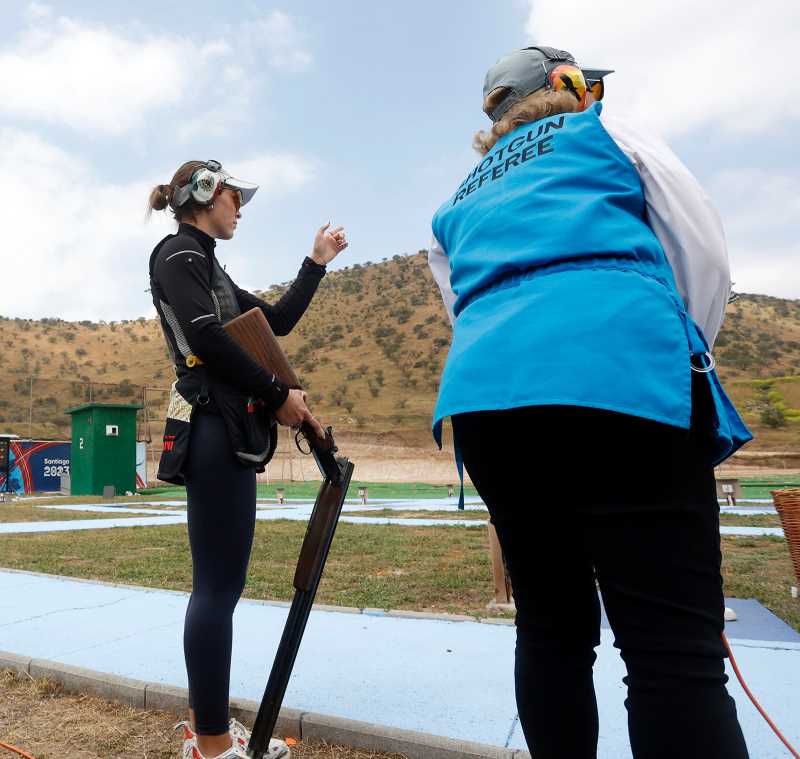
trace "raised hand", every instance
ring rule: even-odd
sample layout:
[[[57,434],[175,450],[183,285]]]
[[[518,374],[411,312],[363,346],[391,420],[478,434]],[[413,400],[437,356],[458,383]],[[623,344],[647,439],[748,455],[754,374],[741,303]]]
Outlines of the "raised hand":
[[[344,228],[340,226],[330,229],[330,221],[319,229],[315,237],[313,250],[310,256],[314,262],[322,265],[326,265],[348,246],[345,235]]]

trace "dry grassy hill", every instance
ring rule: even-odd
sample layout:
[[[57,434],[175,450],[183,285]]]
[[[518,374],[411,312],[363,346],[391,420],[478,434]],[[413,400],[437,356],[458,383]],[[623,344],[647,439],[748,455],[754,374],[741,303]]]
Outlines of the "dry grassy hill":
[[[284,345],[309,391],[315,410],[342,429],[378,439],[392,431],[408,442],[429,446],[429,420],[449,342],[450,326],[428,269],[424,250],[415,255],[397,256],[379,263],[357,264],[326,276],[310,309]],[[153,438],[160,438],[157,420],[163,417],[165,394],[153,388],[168,388],[173,374],[157,322],[144,319],[111,323],[65,322],[58,319],[29,320],[0,318],[0,339],[6,347],[0,372],[0,430],[39,437],[62,437],[68,434],[68,420],[62,409],[88,399],[132,402],[147,399]],[[725,325],[716,347],[721,377],[759,435],[756,447],[771,449],[799,449],[800,410],[800,302],[745,294],[729,307]],[[772,429],[760,422],[765,403],[784,407],[785,425]],[[262,294],[269,302],[278,299],[286,284],[274,286]],[[144,436],[146,419],[141,415]],[[33,384],[31,415],[31,376]]]

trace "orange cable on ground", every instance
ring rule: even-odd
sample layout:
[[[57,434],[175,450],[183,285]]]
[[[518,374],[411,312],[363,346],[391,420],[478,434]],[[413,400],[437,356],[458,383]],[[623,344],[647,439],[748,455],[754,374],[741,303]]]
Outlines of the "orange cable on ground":
[[[788,749],[795,759],[800,759],[800,754],[787,740],[761,706],[746,684],[739,669],[726,636],[722,633],[722,640],[725,647],[733,669],[743,689],[761,715],[766,721],[776,735]]]
[[[26,759],[36,759],[36,758],[22,750],[12,745],[0,742],[0,747],[8,750]]]

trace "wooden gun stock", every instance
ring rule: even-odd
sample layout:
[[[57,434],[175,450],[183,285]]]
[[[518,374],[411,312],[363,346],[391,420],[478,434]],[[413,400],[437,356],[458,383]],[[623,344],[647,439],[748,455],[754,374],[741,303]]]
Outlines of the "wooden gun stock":
[[[262,311],[258,308],[253,308],[224,325],[225,331],[264,369],[274,375],[292,389],[302,389],[300,381],[270,327]],[[324,477],[337,481],[341,473],[334,456],[337,450],[329,427],[325,439],[320,438],[308,422],[304,422],[300,429],[310,446],[316,461]]]
[[[263,368],[273,374],[292,389],[301,389],[301,385],[285,354],[274,335],[264,314],[259,308],[253,308],[230,321],[224,325],[225,331]]]

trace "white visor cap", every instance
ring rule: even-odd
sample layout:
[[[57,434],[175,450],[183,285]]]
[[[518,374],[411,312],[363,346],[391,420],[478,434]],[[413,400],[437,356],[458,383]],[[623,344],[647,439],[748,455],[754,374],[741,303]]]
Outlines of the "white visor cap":
[[[234,177],[222,169],[219,173],[224,187],[238,190],[241,194],[241,204],[245,205],[251,200],[258,189],[259,185],[241,180]]]

